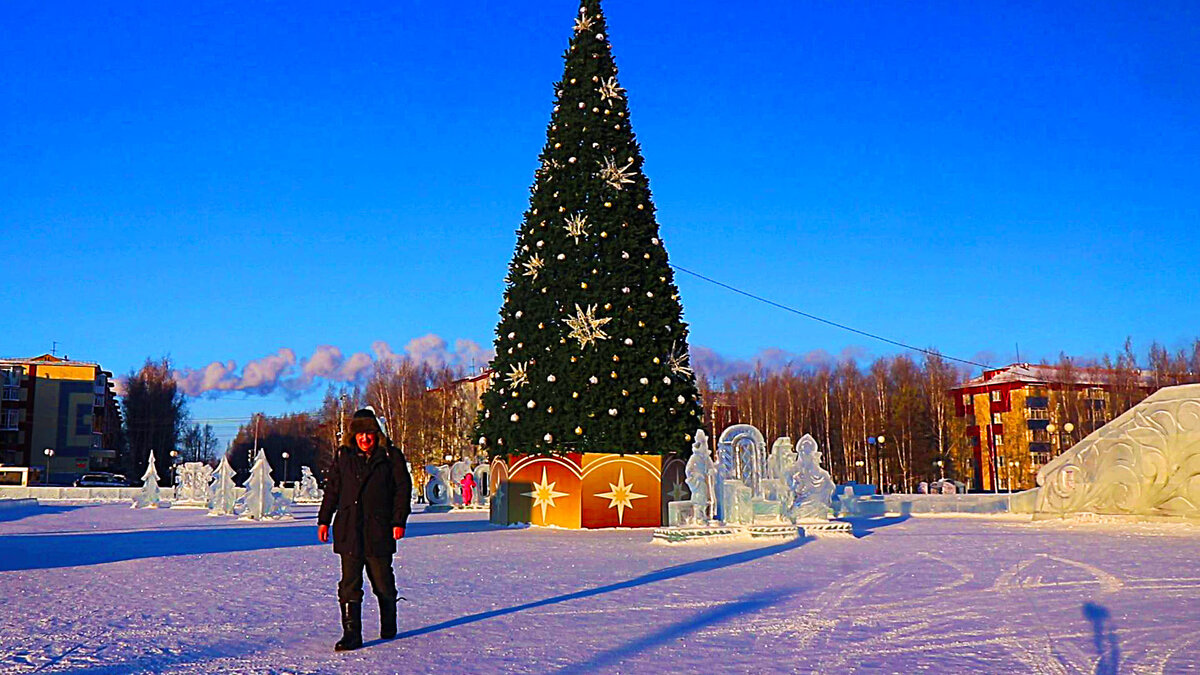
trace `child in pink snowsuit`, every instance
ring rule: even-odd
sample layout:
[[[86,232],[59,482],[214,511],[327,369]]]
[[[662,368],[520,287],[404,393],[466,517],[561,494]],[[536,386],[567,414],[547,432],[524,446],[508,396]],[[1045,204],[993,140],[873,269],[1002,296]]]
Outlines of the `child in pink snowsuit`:
[[[462,487],[463,501],[464,505],[470,505],[473,501],[473,491],[476,484],[472,473],[467,473],[463,478],[460,483]]]

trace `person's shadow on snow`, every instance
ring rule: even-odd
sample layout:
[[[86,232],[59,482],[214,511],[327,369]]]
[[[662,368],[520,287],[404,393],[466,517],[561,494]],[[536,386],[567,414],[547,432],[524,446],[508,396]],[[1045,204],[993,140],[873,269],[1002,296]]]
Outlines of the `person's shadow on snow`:
[[[1118,671],[1120,654],[1118,641],[1111,620],[1111,615],[1108,609],[1101,605],[1089,602],[1084,604],[1082,609],[1084,617],[1092,623],[1094,644],[1099,660],[1094,671],[1096,675],[1117,675]]]
[[[669,567],[624,581],[559,595],[510,607],[477,613],[406,631],[398,634],[396,639],[415,637],[467,624],[570,601],[592,597],[608,593],[677,578],[691,574],[715,570],[760,559],[797,548],[812,539],[807,538],[682,564]],[[756,599],[749,602],[756,605],[760,601]]]

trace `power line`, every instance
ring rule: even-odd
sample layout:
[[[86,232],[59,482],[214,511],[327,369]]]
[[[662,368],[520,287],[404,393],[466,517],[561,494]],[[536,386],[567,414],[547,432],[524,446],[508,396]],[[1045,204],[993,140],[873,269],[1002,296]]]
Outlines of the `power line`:
[[[731,291],[769,305],[837,328],[913,351],[987,369],[990,365],[950,356],[934,351],[914,346],[842,324],[814,315],[799,310],[743,290],[682,267],[676,264],[669,263],[672,268]]]

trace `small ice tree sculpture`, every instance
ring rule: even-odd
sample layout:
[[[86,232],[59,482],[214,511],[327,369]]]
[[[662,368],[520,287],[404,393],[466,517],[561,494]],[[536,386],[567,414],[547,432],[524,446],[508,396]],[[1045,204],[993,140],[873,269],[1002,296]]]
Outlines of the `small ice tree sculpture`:
[[[152,450],[149,455],[147,469],[142,477],[143,485],[140,492],[133,498],[133,508],[158,508],[160,500],[157,472],[155,466],[155,458]]]
[[[208,506],[210,510],[208,515],[234,515],[236,504],[242,491],[234,481],[235,473],[228,461],[228,457],[223,457],[214,475],[214,479],[209,488]]]
[[[301,466],[302,476],[299,488],[294,492],[293,501],[297,502],[320,502],[323,496],[323,492],[319,488],[316,479],[309,466]]]
[[[271,468],[264,451],[260,450],[256,458],[246,485],[246,490],[240,515],[244,519],[260,520],[266,518],[278,518],[288,513],[288,502],[281,494],[276,492],[271,473]]]

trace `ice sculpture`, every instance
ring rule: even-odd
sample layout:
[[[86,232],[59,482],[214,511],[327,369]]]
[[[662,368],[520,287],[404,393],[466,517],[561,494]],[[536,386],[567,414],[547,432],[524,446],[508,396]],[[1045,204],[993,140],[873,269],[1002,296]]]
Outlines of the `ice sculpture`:
[[[793,497],[790,510],[791,517],[797,521],[813,520],[818,521],[828,521],[832,510],[832,496],[836,488],[829,473],[820,466],[821,456],[817,443],[811,435],[806,434],[800,439],[798,455],[788,470],[787,482]]]
[[[177,471],[177,482],[175,488],[175,499],[172,506],[179,508],[206,508],[208,503],[208,490],[209,482],[213,474],[213,469],[207,464],[200,462],[188,462],[181,465]]]
[[[228,457],[223,457],[214,475],[214,479],[209,487],[208,506],[210,515],[231,515],[235,513],[236,504],[242,491],[234,482],[235,473],[228,461]]]
[[[246,485],[246,490],[239,515],[243,519],[260,520],[268,518],[278,518],[290,514],[290,504],[275,487],[271,475],[271,468],[264,451],[260,450],[256,458]]]
[[[316,478],[312,472],[311,468],[306,465],[302,465],[301,470],[302,474],[300,484],[293,493],[293,501],[296,503],[317,503],[321,501],[323,497],[323,491],[319,489]]]
[[[715,488],[717,473],[717,468],[710,456],[707,437],[703,430],[697,430],[692,448],[692,454],[685,467],[685,480],[690,492],[690,502],[692,506],[692,519],[706,521],[714,517],[716,498]]]
[[[790,539],[799,536],[841,536],[853,534],[850,523],[830,520],[832,497],[836,488],[829,473],[820,466],[821,454],[814,438],[807,433],[801,438],[797,453],[789,437],[778,438],[767,456],[761,433],[751,425],[735,425],[722,432],[715,465],[709,456],[704,431],[698,429],[691,456],[684,469],[685,479],[691,492],[691,500],[668,502],[668,527],[657,528],[652,535],[657,540],[672,542],[710,540],[742,536],[760,539]],[[857,500],[848,487],[842,502],[848,512],[857,513]]]
[[[772,447],[767,463],[767,475],[769,479],[787,480],[791,467],[796,463],[798,455],[789,437],[785,436],[776,440]],[[807,435],[801,441],[802,445],[805,439],[813,440],[811,436]]]
[[[450,503],[456,506],[464,506],[462,483],[465,476],[471,472],[471,463],[464,459],[456,462],[450,467],[448,478],[448,484],[450,496]]]
[[[838,502],[839,506],[838,511],[838,516],[853,516],[857,515],[858,509],[858,497],[851,486],[847,485],[839,496]]]
[[[796,461],[797,456],[790,438],[786,436],[777,439],[773,444],[766,463],[766,475],[761,484],[760,494],[756,496],[761,500],[780,503],[780,505],[789,506],[792,500],[791,492],[787,483],[789,472]]]
[[[1035,516],[1040,517],[1086,512],[1099,514],[1182,517],[1200,519],[1200,384],[1169,387],[1159,390],[1131,409],[1089,435],[1069,450],[1042,467],[1037,476],[1039,486]]]
[[[147,469],[142,477],[143,485],[140,491],[133,499],[133,508],[158,508],[160,505],[160,496],[158,482],[158,476],[156,470],[154,453],[152,450],[149,454]]]
[[[487,506],[491,488],[490,479],[490,466],[485,462],[474,468],[475,490],[473,504],[477,506]]]
[[[761,482],[766,476],[767,462],[765,441],[760,431],[752,425],[741,424],[728,427],[722,432],[718,445],[718,455],[728,455],[731,459],[734,477],[750,488],[753,496],[761,496]]]
[[[428,478],[425,486],[425,494],[427,502],[430,506],[443,506],[450,504],[450,491],[446,481],[448,467],[440,467],[429,463],[424,467]]]

